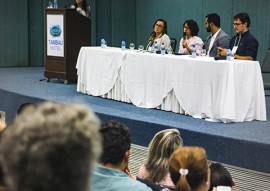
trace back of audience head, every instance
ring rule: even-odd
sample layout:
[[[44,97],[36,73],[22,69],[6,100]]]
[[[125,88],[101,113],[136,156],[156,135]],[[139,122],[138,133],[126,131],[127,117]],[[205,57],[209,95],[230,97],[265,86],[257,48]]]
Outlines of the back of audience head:
[[[193,20],[186,20],[185,22],[184,20],[183,26],[184,28],[186,23],[191,32],[191,36],[197,36],[199,31],[199,28],[197,22]]]
[[[92,163],[98,158],[100,151],[99,121],[93,112],[90,112],[88,108],[77,105],[65,105],[54,103],[45,103],[37,107],[25,110],[11,123],[2,136],[0,147],[1,158],[1,163],[3,167],[8,188],[13,191],[37,191],[35,190],[48,191],[54,190],[63,191],[84,191],[88,189],[88,183],[90,172],[92,168]]]
[[[169,161],[171,178],[175,185],[175,191],[191,191],[202,190],[206,191],[209,189],[210,175],[210,171],[208,165],[206,153],[204,149],[199,147],[184,147],[175,151],[171,156]]]
[[[152,176],[148,178],[150,179],[154,182],[158,182],[162,180],[168,172],[169,170],[169,166],[168,162],[171,155],[175,150],[182,147],[183,145],[183,141],[178,130],[176,129],[167,129],[159,132],[154,136],[149,145],[148,155],[145,164],[146,169],[150,172],[150,176]]]
[[[22,104],[21,104],[17,110],[17,115],[21,114],[24,110],[31,107],[36,108],[37,106],[35,103],[31,102],[26,102]]]
[[[210,183],[209,191],[212,191],[213,189],[213,187],[222,186],[226,186],[230,187],[234,186],[234,182],[229,172],[222,164],[218,163],[211,163],[210,168],[211,173],[210,180],[211,180]]]
[[[129,151],[131,147],[131,134],[128,128],[123,124],[122,123],[111,120],[111,121],[106,122],[101,125],[100,133],[102,137],[103,152],[100,158],[100,163],[104,165],[108,164],[109,163],[117,166],[121,164],[126,155]]]

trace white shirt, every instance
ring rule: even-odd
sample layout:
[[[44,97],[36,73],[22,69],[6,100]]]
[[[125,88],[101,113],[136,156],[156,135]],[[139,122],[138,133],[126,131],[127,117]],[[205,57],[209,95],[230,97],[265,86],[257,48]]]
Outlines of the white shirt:
[[[186,39],[187,43],[189,48],[192,49],[192,45],[195,45],[196,53],[200,54],[201,51],[204,43],[203,42],[201,38],[196,36],[192,36],[194,37],[190,37],[189,39]],[[179,53],[184,54],[190,54],[188,50],[185,47],[184,49],[182,43],[183,39],[184,38],[182,38],[179,44]]]
[[[209,55],[209,53],[214,43],[217,36],[217,35],[221,29],[219,29],[213,36],[212,34],[211,40],[209,45],[209,49],[208,50],[207,55]]]
[[[158,38],[153,41],[155,42],[156,40],[158,45],[158,49],[159,51],[162,43],[162,42],[164,43],[166,50],[170,47],[170,39],[168,35],[166,34],[164,34],[160,37],[162,38]],[[149,52],[153,51],[154,47],[154,43],[150,46],[147,45],[147,51],[151,51]]]

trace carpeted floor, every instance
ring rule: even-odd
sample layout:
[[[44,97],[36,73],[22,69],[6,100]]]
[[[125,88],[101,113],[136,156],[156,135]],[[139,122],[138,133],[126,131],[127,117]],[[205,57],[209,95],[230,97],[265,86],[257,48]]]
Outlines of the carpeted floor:
[[[95,111],[102,121],[113,119],[119,120],[125,123],[130,127],[133,137],[133,143],[138,145],[147,146],[155,133],[165,128],[176,128],[180,131],[186,145],[197,145],[206,148],[209,158],[212,160],[263,172],[270,173],[270,168],[269,164],[270,158],[270,121],[264,122],[257,121],[225,124],[223,123],[215,123],[178,114],[152,109],[145,109],[136,107],[130,104],[115,101],[81,94],[76,91],[76,84],[71,84],[65,85],[62,81],[54,80],[50,82],[45,82],[43,73],[44,67],[32,67],[30,68],[0,68],[0,99],[1,97],[0,110],[6,111],[6,115],[7,121],[11,121],[15,116],[15,112],[19,105],[24,102],[29,101],[39,102],[45,100],[67,103],[73,102],[87,104]],[[270,97],[266,96],[267,118],[269,119],[270,115]]]

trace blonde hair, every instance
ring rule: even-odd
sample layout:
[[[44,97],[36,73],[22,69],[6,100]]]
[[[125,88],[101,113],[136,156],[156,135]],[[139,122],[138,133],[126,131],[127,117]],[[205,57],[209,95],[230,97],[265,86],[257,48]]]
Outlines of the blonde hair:
[[[149,177],[145,177],[148,179],[154,182],[158,182],[162,180],[166,175],[169,171],[169,166],[168,162],[171,155],[175,150],[182,147],[183,145],[183,141],[178,130],[176,129],[167,129],[159,132],[154,136],[149,145],[148,155],[145,164],[146,169],[149,171]]]
[[[202,185],[205,180],[206,177],[208,172],[208,164],[207,159],[206,152],[203,148],[199,147],[184,147],[180,149],[179,149],[174,152],[170,158],[169,163],[170,168],[169,169],[172,181],[174,182],[175,186],[175,191],[188,191],[195,190]],[[180,169],[184,169],[185,171],[187,168],[188,173],[185,175],[179,173]]]

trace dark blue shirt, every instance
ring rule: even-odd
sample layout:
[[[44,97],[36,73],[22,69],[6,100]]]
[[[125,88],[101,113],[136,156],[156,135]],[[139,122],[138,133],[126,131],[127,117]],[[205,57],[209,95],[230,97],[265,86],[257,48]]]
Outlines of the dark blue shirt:
[[[239,34],[235,35],[230,41],[230,45],[231,51],[235,45],[236,47],[237,45],[238,43],[238,48],[235,54],[239,55],[240,56],[250,56],[254,59],[252,60],[256,60],[258,49],[259,44],[257,39],[248,31],[247,31],[241,35],[241,39],[239,36]],[[240,39],[240,43],[239,41]]]

